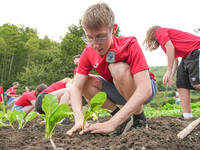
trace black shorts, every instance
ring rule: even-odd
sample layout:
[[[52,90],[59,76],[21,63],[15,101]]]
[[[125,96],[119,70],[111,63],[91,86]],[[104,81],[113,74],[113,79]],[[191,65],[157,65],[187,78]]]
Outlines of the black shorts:
[[[41,93],[37,96],[37,98],[35,104],[35,108],[37,112],[41,114],[45,114],[43,110],[42,109],[42,105],[43,99],[47,93],[43,92]]]
[[[199,65],[200,67],[200,48],[199,50],[195,50],[190,53],[187,58],[182,58],[181,62],[177,70],[177,77],[176,84],[177,88],[183,88],[195,90],[195,88],[193,88],[193,85],[200,84],[200,77],[199,75],[200,69]]]

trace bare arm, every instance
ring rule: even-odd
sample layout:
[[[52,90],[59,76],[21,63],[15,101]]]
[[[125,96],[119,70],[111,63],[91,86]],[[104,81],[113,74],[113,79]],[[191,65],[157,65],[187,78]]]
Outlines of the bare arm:
[[[4,104],[4,97],[2,93],[1,96],[2,104]]]
[[[177,67],[178,62],[176,58],[175,57],[175,49],[171,41],[169,41],[164,45],[166,49],[168,63],[167,68],[167,72],[165,74],[163,78],[163,84],[167,84],[167,87],[171,87],[173,84],[173,75],[175,74],[175,70]]]
[[[30,100],[30,101],[32,105],[34,110],[35,110],[35,104],[36,100]]]
[[[178,65],[178,59],[176,57],[174,60],[172,72],[172,75],[173,77],[177,69]]]
[[[88,77],[89,76],[79,74],[77,73],[74,79],[74,81],[73,85],[71,89],[71,103],[73,111],[74,112],[75,112],[74,116],[75,120],[75,124],[74,127],[67,132],[68,135],[71,135],[79,129],[83,128],[82,127],[83,120],[84,116],[82,108],[82,90]]]
[[[17,97],[21,95],[11,95],[11,91],[8,91],[7,96],[10,97]]]
[[[169,41],[164,45],[166,49],[168,63],[167,67],[167,71],[173,72],[172,71],[175,57],[175,50],[173,45],[171,41]]]

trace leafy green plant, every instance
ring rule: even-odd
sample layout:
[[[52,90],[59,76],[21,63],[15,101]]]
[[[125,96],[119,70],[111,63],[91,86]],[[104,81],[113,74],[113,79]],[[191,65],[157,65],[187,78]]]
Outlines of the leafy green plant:
[[[36,112],[32,112],[27,115],[26,118],[25,116],[26,114],[25,112],[21,112],[17,110],[14,110],[13,112],[9,110],[8,109],[6,114],[5,110],[5,106],[2,106],[3,110],[3,111],[0,112],[0,126],[11,126],[14,130],[13,123],[14,121],[18,121],[19,126],[18,129],[22,129],[25,125],[25,124],[33,119],[37,116],[37,113]],[[7,123],[3,123],[7,120],[9,121],[8,125]],[[25,119],[24,121],[24,116],[25,118]]]
[[[72,112],[67,104],[62,104],[58,106],[58,101],[57,97],[51,94],[47,94],[43,99],[42,108],[45,113],[45,115],[40,115],[43,116],[45,119],[45,138],[49,138],[51,142],[52,146],[53,144],[54,149],[56,149],[56,147],[52,139],[52,134],[54,129],[59,122],[60,121],[66,117],[69,116],[73,115],[74,113]]]
[[[157,110],[154,108],[144,107],[144,112],[147,117],[150,118],[154,117],[167,116],[177,117],[182,116],[182,109],[181,105],[174,104],[170,104],[168,103],[162,107],[161,106],[161,110]],[[200,102],[196,103],[191,103],[191,107],[193,116],[198,117],[200,117]]]
[[[168,97],[167,103],[171,104],[175,104],[176,100],[174,98],[170,97],[169,99]]]
[[[107,112],[111,112],[110,110],[101,108],[101,107],[104,103],[106,100],[107,96],[105,92],[100,92],[96,94],[91,100],[89,104],[89,108],[85,109],[84,112],[84,118],[82,128],[83,131],[86,122],[88,119],[92,117],[96,119],[96,121],[99,117],[103,117],[111,115]]]

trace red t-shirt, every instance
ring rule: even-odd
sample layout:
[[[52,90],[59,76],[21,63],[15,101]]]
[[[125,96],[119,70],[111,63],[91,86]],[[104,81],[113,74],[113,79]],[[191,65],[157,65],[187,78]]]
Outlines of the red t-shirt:
[[[59,81],[54,83],[44,90],[41,92],[44,92],[48,94],[57,90],[64,88],[66,88],[66,86],[67,82]]]
[[[3,88],[4,87],[0,86],[0,102],[1,100],[1,94],[5,93],[3,92]]]
[[[78,68],[79,67],[75,67],[74,71],[74,75],[76,75]]]
[[[194,35],[189,33],[174,29],[166,28],[158,28],[155,32],[156,37],[165,53],[166,53],[166,48],[164,46],[170,39],[175,49],[175,58],[176,58],[180,57],[185,58],[194,50],[200,49],[200,37]]]
[[[109,50],[104,56],[100,56],[90,45],[87,45],[82,54],[79,63],[77,73],[85,75],[88,75],[93,68],[98,72],[101,76],[109,81],[112,81],[112,77],[108,68],[109,63],[121,62],[125,62],[130,65],[130,70],[132,74],[132,75],[143,70],[149,69],[145,58],[141,48],[138,43],[136,38],[134,37],[121,37],[123,36],[117,37],[113,36],[113,44],[111,48]],[[150,73],[154,80],[154,76],[150,71]]]
[[[10,96],[11,95],[16,95],[16,90],[12,87],[11,87],[7,90],[11,92]]]
[[[35,91],[31,92],[30,92],[20,97],[15,103],[15,105],[22,106],[24,107],[25,106],[31,105],[31,101],[30,103],[31,100],[36,100],[36,95]]]
[[[22,96],[29,93],[31,92],[24,92],[23,91]]]

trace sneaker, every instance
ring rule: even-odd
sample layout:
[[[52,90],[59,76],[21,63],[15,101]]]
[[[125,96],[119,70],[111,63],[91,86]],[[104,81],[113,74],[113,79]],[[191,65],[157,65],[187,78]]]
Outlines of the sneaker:
[[[124,134],[126,132],[132,127],[133,123],[133,118],[131,117],[128,119],[123,123],[119,126],[117,128],[114,132],[109,135],[111,136],[116,136]]]
[[[195,118],[194,116],[186,118],[184,116],[180,116],[182,117],[179,117],[179,119],[184,120],[191,120]]]
[[[65,119],[62,119],[59,123],[63,125],[69,125],[70,124],[70,120],[69,122],[68,120],[64,118]]]
[[[138,129],[144,128],[148,128],[147,120],[143,112],[141,114],[137,115],[133,115],[133,128]]]

